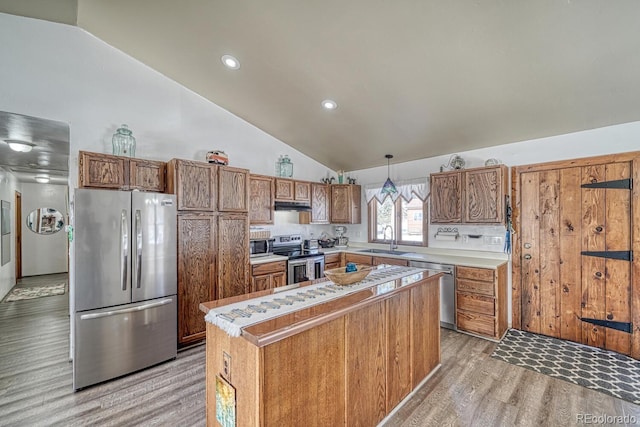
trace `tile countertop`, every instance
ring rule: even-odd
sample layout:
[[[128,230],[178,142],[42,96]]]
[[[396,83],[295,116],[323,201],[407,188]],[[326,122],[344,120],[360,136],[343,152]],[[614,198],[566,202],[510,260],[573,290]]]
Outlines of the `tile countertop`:
[[[356,254],[421,261],[435,262],[439,263],[473,267],[494,269],[509,261],[508,255],[503,253],[458,250],[452,249],[445,249],[422,247],[401,246],[397,250],[408,253],[401,255],[397,254],[375,253],[364,253],[359,251],[366,249],[388,249],[388,245],[380,245],[355,242],[346,248],[328,248],[320,249],[320,252],[325,254],[341,252],[342,251]],[[252,258],[249,263],[253,265],[287,260],[287,256],[273,255],[268,256]]]
[[[383,257],[422,261],[434,262],[459,266],[494,269],[503,264],[508,262],[509,256],[504,253],[486,252],[422,247],[402,246],[395,250],[406,252],[406,254],[364,253],[359,251],[366,249],[388,249],[389,245],[371,244],[355,242],[345,249],[328,248],[320,251],[326,253],[335,252],[341,250],[350,253]]]

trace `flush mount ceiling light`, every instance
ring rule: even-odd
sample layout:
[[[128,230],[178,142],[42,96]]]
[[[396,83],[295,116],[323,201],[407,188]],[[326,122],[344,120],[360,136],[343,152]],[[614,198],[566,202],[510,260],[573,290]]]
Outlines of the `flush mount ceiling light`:
[[[331,100],[323,100],[322,103],[323,108],[329,110],[333,110],[337,108],[337,105],[335,101]]]
[[[393,194],[397,193],[397,191],[396,187],[390,178],[390,161],[393,157],[394,156],[390,154],[386,154],[385,157],[387,159],[388,167],[388,177],[383,186],[381,190],[381,194],[384,196]]]
[[[236,70],[240,68],[240,63],[237,58],[231,55],[223,55],[221,58],[222,63],[228,68],[231,69]]]
[[[47,183],[50,181],[50,177],[47,175],[37,175],[36,174],[35,179],[38,183]]]
[[[337,108],[337,104],[335,101],[328,99],[324,100],[323,100],[321,104],[324,109],[329,110],[333,110]]]
[[[23,153],[29,152],[32,150],[35,145],[35,144],[24,141],[19,140],[7,139],[9,140],[4,140],[9,146],[12,150],[19,152],[25,152]]]

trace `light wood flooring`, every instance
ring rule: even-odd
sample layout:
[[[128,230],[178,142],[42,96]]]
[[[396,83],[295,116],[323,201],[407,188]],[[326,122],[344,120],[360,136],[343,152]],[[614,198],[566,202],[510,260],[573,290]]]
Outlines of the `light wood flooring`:
[[[122,426],[160,425],[165,426],[205,426],[205,365],[204,346],[198,346],[178,353],[177,359],[146,370],[74,393],[72,389],[72,371],[69,359],[69,333],[68,294],[0,304],[0,426],[101,426],[105,425]],[[442,368],[384,425],[389,427],[402,426],[559,426],[582,425],[577,418],[579,413],[611,416],[634,415],[640,425],[640,407],[600,393],[490,358],[495,343],[442,329]],[[34,286],[66,282],[66,275],[50,275],[23,279],[18,286]]]

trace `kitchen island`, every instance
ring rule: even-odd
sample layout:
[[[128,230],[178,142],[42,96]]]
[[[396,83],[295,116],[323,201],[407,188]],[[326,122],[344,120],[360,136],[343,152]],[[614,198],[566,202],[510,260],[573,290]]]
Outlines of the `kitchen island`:
[[[439,273],[394,266],[395,270],[405,268],[406,276],[400,271],[402,277],[372,285],[316,305],[306,306],[286,314],[243,327],[239,336],[231,336],[219,327],[207,322],[206,351],[207,425],[217,425],[216,396],[219,404],[227,398],[227,414],[233,417],[237,426],[314,425],[320,426],[355,425],[371,426],[379,423],[440,365],[439,296]],[[273,289],[201,304],[202,312],[225,310],[225,306],[245,301],[252,306],[272,294],[276,298]],[[391,267],[382,265],[370,275]],[[322,283],[299,288],[303,292]]]

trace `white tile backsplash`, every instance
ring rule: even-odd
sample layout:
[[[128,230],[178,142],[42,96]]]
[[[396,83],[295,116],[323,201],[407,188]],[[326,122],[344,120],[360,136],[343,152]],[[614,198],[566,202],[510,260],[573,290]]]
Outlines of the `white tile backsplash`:
[[[271,236],[294,234],[301,234],[303,238],[319,238],[322,232],[326,232],[329,236],[333,236],[333,226],[328,225],[299,224],[299,213],[291,211],[275,211],[274,220],[274,225],[264,225],[251,227],[252,230],[262,229],[271,231]]]
[[[474,250],[492,252],[503,252],[505,239],[506,228],[503,226],[479,225],[459,225],[429,225],[429,241],[428,246],[434,248],[456,249],[467,250]],[[456,240],[437,240],[435,236],[439,228],[454,228],[458,230],[459,236]]]

